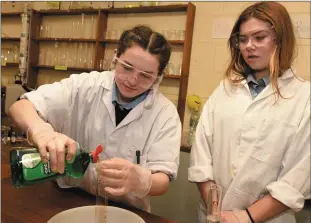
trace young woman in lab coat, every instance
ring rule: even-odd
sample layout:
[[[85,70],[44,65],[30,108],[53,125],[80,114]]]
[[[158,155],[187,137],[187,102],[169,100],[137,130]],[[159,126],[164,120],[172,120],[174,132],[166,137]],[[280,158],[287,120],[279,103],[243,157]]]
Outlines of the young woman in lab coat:
[[[82,181],[66,177],[58,180],[59,187],[66,187],[79,186],[91,193],[96,195],[97,181],[97,172],[101,181],[106,186],[105,190],[111,199],[119,200],[134,206],[150,211],[148,195],[155,196],[164,194],[168,188],[169,182],[176,177],[179,163],[179,155],[181,136],[181,123],[178,113],[174,104],[159,92],[158,88],[163,76],[163,71],[170,58],[171,49],[164,37],[145,26],[137,26],[130,30],[124,31],[121,37],[113,61],[114,67],[113,71],[97,72],[74,74],[68,78],[52,84],[43,85],[36,90],[23,95],[22,99],[11,106],[10,115],[18,126],[27,133],[29,140],[38,147],[43,160],[47,160],[47,152],[49,153],[51,168],[54,172],[64,173],[65,146],[69,147],[66,159],[70,160],[75,154],[75,141],[91,152],[100,144],[104,146],[104,151],[100,156],[101,162],[96,165],[90,164]],[[135,165],[137,151],[140,151],[140,165]],[[102,196],[104,191],[99,191]]]
[[[223,80],[212,94],[204,106],[201,117],[196,130],[196,139],[191,151],[191,157],[188,180],[192,182],[196,182],[202,197],[199,207],[200,222],[206,222],[206,207],[208,186],[214,182],[222,186],[224,190],[221,215],[225,222],[236,223],[266,222],[273,223],[295,223],[294,212],[303,209],[305,199],[310,198],[310,83],[298,77],[292,65],[295,55],[295,37],[292,23],[289,15],[284,6],[275,2],[259,2],[248,7],[239,16],[233,28],[228,44],[231,54],[231,59]]]

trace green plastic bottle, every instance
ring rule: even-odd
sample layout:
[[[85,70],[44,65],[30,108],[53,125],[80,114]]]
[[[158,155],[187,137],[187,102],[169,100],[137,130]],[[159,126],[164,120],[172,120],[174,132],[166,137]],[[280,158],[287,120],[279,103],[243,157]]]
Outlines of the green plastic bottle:
[[[37,148],[18,149],[14,149],[10,151],[11,176],[14,186],[18,188],[35,184],[48,181],[53,180],[60,177],[66,176],[70,176],[74,178],[82,178],[90,162],[92,163],[96,163],[98,158],[98,154],[104,150],[100,144],[92,153],[86,152],[77,142],[77,147],[76,156],[70,162],[65,159],[65,169],[63,174],[57,173],[52,172],[49,160],[47,163],[43,163]]]

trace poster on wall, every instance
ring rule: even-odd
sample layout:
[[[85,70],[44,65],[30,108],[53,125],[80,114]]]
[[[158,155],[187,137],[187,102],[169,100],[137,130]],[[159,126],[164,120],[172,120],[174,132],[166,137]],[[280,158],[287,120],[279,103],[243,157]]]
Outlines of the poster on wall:
[[[310,23],[310,14],[304,13],[302,14],[298,14],[292,15],[292,19],[294,27],[294,28],[297,38],[304,39],[310,39],[310,35],[311,30]]]

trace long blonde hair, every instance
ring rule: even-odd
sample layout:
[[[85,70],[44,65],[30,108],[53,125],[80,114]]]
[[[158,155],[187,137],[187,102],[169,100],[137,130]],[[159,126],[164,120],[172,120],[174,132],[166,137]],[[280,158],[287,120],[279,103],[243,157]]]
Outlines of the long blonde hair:
[[[271,24],[272,25],[276,35],[276,46],[270,58],[270,64],[269,68],[272,87],[276,95],[276,101],[279,97],[283,98],[280,92],[277,81],[278,77],[282,76],[285,71],[290,68],[296,56],[296,43],[292,21],[285,7],[279,3],[275,2],[259,2],[247,7],[239,16],[232,30],[230,37],[239,32],[241,24],[251,18],[255,18]],[[231,84],[239,84],[246,76],[252,70],[243,59],[239,49],[235,48],[231,38],[229,38],[228,45],[231,55],[231,59],[225,73],[225,76]]]

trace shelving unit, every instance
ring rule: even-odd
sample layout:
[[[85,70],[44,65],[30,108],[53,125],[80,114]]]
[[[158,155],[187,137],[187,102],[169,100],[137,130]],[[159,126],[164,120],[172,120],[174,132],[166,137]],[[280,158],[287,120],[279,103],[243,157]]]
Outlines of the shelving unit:
[[[19,16],[24,12],[1,12],[1,17],[12,17],[13,16],[14,17]]]
[[[18,67],[19,63],[11,62],[7,62],[4,66],[2,63],[1,67]]]
[[[94,39],[88,39],[72,38],[45,38],[40,37],[36,38],[33,38],[34,41],[45,42],[52,42],[56,41],[61,42],[91,42],[95,43],[97,41]]]
[[[81,43],[94,43],[93,68],[67,67],[61,67],[61,70],[88,72],[94,70],[101,71],[99,64],[101,60],[104,60],[107,45],[119,43],[117,39],[105,39],[104,35],[104,31],[107,30],[108,19],[108,15],[112,14],[145,13],[158,13],[183,12],[186,14],[185,35],[184,40],[169,40],[169,43],[173,46],[178,46],[182,47],[183,51],[181,70],[181,75],[164,75],[164,78],[176,80],[180,83],[178,100],[178,104],[177,108],[181,119],[183,122],[184,116],[190,63],[193,31],[195,14],[195,6],[191,3],[186,4],[182,4],[162,6],[135,7],[131,8],[119,8],[97,9],[85,9],[63,10],[32,10],[30,22],[29,52],[28,59],[28,69],[27,82],[28,86],[33,88],[36,87],[37,81],[37,77],[39,69],[55,69],[55,66],[42,65],[38,63],[39,59],[39,47],[40,43],[56,42]],[[97,22],[96,31],[96,38],[92,39],[74,38],[52,38],[40,37],[38,34],[38,28],[42,22],[42,18],[45,16],[57,16],[80,15],[83,13],[86,15],[96,15]]]
[[[20,41],[20,37],[1,37],[1,41]]]
[[[6,79],[7,80],[14,81],[14,76],[11,74],[16,74],[14,73],[18,72],[19,66],[18,60],[19,60],[19,48],[21,37],[20,39],[19,33],[14,33],[16,34],[10,34],[14,36],[6,36],[6,35],[1,37],[2,46],[0,47],[5,49],[8,48],[6,47],[11,48],[13,45],[17,47],[17,52],[13,51],[10,53],[14,53],[14,59],[12,58],[7,58],[9,62],[7,62],[1,58],[1,71],[2,75],[1,80],[4,82],[0,83],[5,90],[5,84],[8,82],[4,80]],[[1,12],[2,24],[4,24],[8,21],[20,21],[21,24],[21,16],[23,12]],[[4,52],[2,55],[4,59],[7,56]],[[5,32],[3,27],[5,26],[2,26],[2,32]]]
[[[182,40],[168,40],[168,41],[172,46],[177,45],[182,45],[180,46],[184,45],[184,41]],[[119,40],[115,39],[101,39],[103,40],[99,40],[99,42],[104,43],[113,43],[118,44]]]

